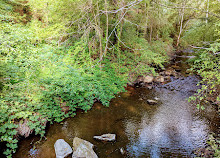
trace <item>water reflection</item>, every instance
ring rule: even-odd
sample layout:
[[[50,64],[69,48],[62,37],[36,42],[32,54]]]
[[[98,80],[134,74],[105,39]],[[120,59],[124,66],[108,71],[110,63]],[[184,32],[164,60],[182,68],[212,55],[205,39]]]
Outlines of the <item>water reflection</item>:
[[[207,140],[206,139],[208,132],[208,128],[204,121],[197,117],[193,117],[192,109],[190,109],[189,103],[179,93],[166,90],[158,89],[157,94],[159,97],[161,103],[155,114],[151,117],[146,110],[143,115],[140,122],[135,122],[134,120],[130,119],[125,122],[125,131],[130,141],[130,143],[126,146],[130,156],[137,157],[146,156],[146,152],[151,157],[160,157],[165,154],[176,156],[179,155],[186,156],[190,156],[193,150],[199,147],[205,146],[203,140]]]
[[[210,125],[207,124],[205,118],[199,114],[195,114],[184,96],[180,93],[163,89],[151,90],[141,89],[137,89],[132,93],[122,95],[112,101],[109,108],[96,104],[92,110],[87,113],[78,113],[76,117],[65,120],[62,124],[55,124],[50,127],[47,132],[47,140],[43,141],[34,148],[29,144],[34,140],[31,137],[22,141],[19,146],[19,151],[13,156],[16,158],[34,157],[39,158],[55,158],[54,148],[53,145],[57,139],[63,139],[72,146],[72,140],[76,136],[89,141],[96,146],[95,151],[100,158],[104,158],[108,157],[112,158],[129,157],[151,157],[155,158],[160,157],[193,157],[192,151],[200,147],[203,147],[205,143],[207,135],[210,129]],[[105,143],[97,141],[93,139],[93,135],[100,135],[105,133],[115,133],[117,136],[117,141],[113,143]],[[160,99],[157,105],[149,105],[146,103],[146,99],[152,99],[157,96]],[[125,148],[127,155],[123,156],[120,152],[120,148]]]

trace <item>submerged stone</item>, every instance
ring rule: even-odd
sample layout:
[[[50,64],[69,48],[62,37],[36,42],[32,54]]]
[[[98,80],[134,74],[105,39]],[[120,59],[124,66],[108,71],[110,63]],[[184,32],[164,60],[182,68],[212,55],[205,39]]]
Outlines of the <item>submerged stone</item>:
[[[100,136],[95,136],[92,138],[97,139],[103,141],[115,141],[116,139],[116,135],[114,134],[104,134]]]
[[[63,158],[67,156],[72,153],[72,149],[69,144],[62,139],[58,139],[55,143],[54,145],[56,156],[56,158]]]

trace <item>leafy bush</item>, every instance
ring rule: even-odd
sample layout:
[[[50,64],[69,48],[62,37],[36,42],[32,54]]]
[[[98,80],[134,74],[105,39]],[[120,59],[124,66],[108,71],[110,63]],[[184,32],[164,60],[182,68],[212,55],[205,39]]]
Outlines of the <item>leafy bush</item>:
[[[209,22],[208,24],[205,23],[195,22],[194,26],[187,30],[184,35],[182,39],[183,42],[182,45],[188,46],[189,44],[199,46],[204,46],[204,44],[212,42],[216,40],[216,37],[212,35],[214,35],[216,30],[216,26],[213,22]]]
[[[220,157],[220,148],[219,150],[220,140],[218,136],[217,135],[217,139],[215,134],[210,134],[209,137],[209,139],[207,143],[209,144],[208,150],[209,150],[213,151],[214,155],[214,157]]]
[[[218,109],[220,110],[220,94],[219,96],[220,90],[220,56],[219,52],[220,48],[220,27],[220,23],[218,22],[217,22],[212,25],[211,26],[212,22],[206,25],[202,25],[198,32],[201,28],[203,32],[207,32],[203,30],[205,28],[208,30],[213,32],[214,33],[210,36],[216,40],[211,44],[206,45],[201,49],[197,51],[197,56],[196,58],[191,60],[192,67],[191,70],[196,73],[202,77],[202,81],[198,84],[200,84],[202,88],[198,89],[197,93],[189,98],[189,102],[190,101],[194,100],[197,105],[197,108],[205,109],[204,108],[201,104],[203,102],[211,101],[216,104],[218,105]],[[211,30],[206,28],[206,27],[208,27],[212,28]]]
[[[7,142],[7,150],[3,153],[10,157],[17,147],[17,129],[19,124],[27,120],[27,126],[37,134],[44,135],[45,123],[47,120],[51,123],[54,121],[59,122],[68,117],[76,115],[75,114],[76,109],[81,109],[85,111],[89,110],[95,101],[100,101],[103,105],[108,106],[110,100],[114,98],[114,94],[124,90],[126,80],[124,80],[113,70],[111,66],[107,63],[100,69],[99,65],[92,66],[93,61],[88,63],[87,60],[91,56],[88,56],[87,47],[83,42],[76,43],[75,45],[68,48],[59,48],[52,44],[47,44],[42,41],[37,41],[38,37],[34,34],[32,29],[21,25],[16,25],[8,23],[0,25],[1,29],[0,36],[0,45],[2,58],[1,65],[1,86],[0,125],[0,129],[1,141]]]
[[[200,109],[200,103],[203,101],[207,102],[207,100],[210,100],[217,103],[219,105],[220,98],[219,94],[220,90],[220,71],[219,73],[220,67],[220,57],[217,53],[220,47],[220,43],[214,43],[216,44],[212,44],[210,48],[208,48],[204,51],[201,52],[196,59],[193,60],[193,65],[191,69],[193,71],[200,75],[202,77],[202,81],[200,83],[202,86],[202,88],[198,90],[195,96],[190,97],[190,100],[192,100],[196,101],[198,109],[199,107]],[[205,107],[201,106],[202,109],[205,109],[203,108]]]
[[[155,41],[151,41],[151,43],[150,43],[138,33],[136,29],[126,22],[125,25],[122,31],[122,35],[121,37],[117,36],[118,44],[114,51],[109,54],[109,59],[114,64],[116,68],[120,73],[128,75],[130,73],[136,75],[134,76],[150,74],[156,75],[156,69],[161,68],[162,68],[164,63],[169,60],[168,59],[168,54],[173,51],[172,50],[172,45],[168,42],[163,42],[162,39]],[[114,54],[114,58],[112,57]],[[126,33],[129,32],[129,34]]]

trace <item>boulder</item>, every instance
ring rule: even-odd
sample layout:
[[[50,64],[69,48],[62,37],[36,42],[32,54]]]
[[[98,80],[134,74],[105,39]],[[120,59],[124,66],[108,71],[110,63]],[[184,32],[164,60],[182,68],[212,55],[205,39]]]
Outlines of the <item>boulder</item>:
[[[94,145],[91,143],[87,141],[77,137],[76,136],[73,140],[73,150],[75,150],[81,145],[79,144],[83,144],[87,146],[87,148],[89,148],[93,149]]]
[[[165,80],[163,76],[159,76],[155,78],[154,81],[156,82],[163,83]]]
[[[149,99],[147,101],[148,104],[153,105],[157,104],[157,101]]]
[[[73,148],[74,152],[73,153],[72,158],[80,158],[78,157],[83,158],[81,157],[86,158],[98,158],[98,157],[94,151],[93,149],[94,145],[91,143],[85,140],[81,139],[77,137],[75,137],[73,141]]]
[[[98,158],[98,157],[95,152],[94,152],[92,148],[88,148],[88,146],[84,144],[80,144],[76,150],[76,151],[73,152],[72,158]]]
[[[20,135],[25,137],[25,138],[29,136],[34,130],[35,129],[31,129],[28,124],[30,123],[27,119],[23,119],[19,121],[18,128],[16,129],[17,131],[16,137],[18,137]],[[47,122],[48,122],[47,119],[48,118],[45,118],[39,117],[38,120],[39,121],[41,126],[46,126]],[[34,116],[39,115],[39,113],[35,113]]]
[[[166,70],[164,74],[168,76],[170,76],[174,74],[173,70],[171,69],[167,69],[169,70]]]
[[[114,134],[104,134],[100,136],[95,136],[92,138],[97,139],[103,141],[115,141],[116,139],[116,135]]]
[[[63,139],[59,139],[55,142],[54,146],[56,155],[56,158],[63,158],[67,156],[72,153],[72,149],[68,143],[66,143]]]
[[[152,76],[147,75],[149,76],[145,76],[143,80],[144,83],[152,83],[154,79],[154,77]]]
[[[17,129],[18,133],[18,135],[24,136],[25,138],[29,136],[33,131],[33,129],[32,129],[28,126],[28,122],[26,118],[25,120],[20,121]]]

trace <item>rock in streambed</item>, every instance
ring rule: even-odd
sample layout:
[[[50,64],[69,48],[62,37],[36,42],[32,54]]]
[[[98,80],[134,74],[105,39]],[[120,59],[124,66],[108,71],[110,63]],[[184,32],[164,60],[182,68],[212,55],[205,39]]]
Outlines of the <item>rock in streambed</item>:
[[[72,153],[72,149],[69,144],[62,139],[58,139],[55,143],[54,145],[56,156],[56,158],[63,158],[67,156]]]
[[[157,101],[155,100],[148,99],[147,102],[148,104],[153,105],[157,104]]]
[[[85,140],[81,139],[77,137],[75,137],[73,141],[73,148],[74,152],[73,153],[72,158],[80,158],[78,157],[82,158],[80,157],[87,158],[98,158],[98,157],[94,151],[93,149],[94,145],[91,143]]]
[[[146,83],[152,83],[154,79],[154,77],[152,76],[148,76],[150,75],[146,76],[143,78],[143,82]]]
[[[104,134],[100,136],[94,136],[93,138],[98,140],[105,141],[115,141],[116,139],[116,135],[114,134]]]

